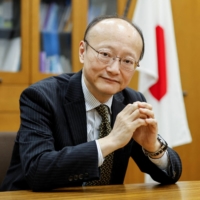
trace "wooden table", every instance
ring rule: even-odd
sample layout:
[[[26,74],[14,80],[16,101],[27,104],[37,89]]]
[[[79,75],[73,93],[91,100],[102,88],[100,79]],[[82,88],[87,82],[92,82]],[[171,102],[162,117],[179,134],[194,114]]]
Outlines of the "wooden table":
[[[175,200],[193,200],[200,199],[200,181],[188,181],[186,182],[178,182],[172,185],[166,185],[164,186],[152,183],[144,184],[131,184],[123,185],[101,186],[93,186],[70,188],[63,188],[59,189],[49,192],[42,192],[22,191],[0,192],[0,200],[51,200],[76,199],[80,199],[95,200],[93,199],[103,200],[107,199],[116,200],[132,199],[141,200],[162,200],[160,199],[168,200],[166,199]]]

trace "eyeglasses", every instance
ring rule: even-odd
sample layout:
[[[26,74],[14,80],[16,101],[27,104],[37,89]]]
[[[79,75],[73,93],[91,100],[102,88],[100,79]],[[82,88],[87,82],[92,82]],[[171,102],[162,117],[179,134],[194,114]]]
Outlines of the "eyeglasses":
[[[139,68],[139,62],[136,61],[132,58],[126,57],[122,58],[118,57],[111,52],[106,50],[102,50],[98,51],[91,46],[86,39],[85,41],[89,47],[90,47],[97,53],[97,57],[99,61],[107,65],[109,65],[113,64],[117,57],[119,59],[120,65],[121,68],[127,71],[134,71],[138,66]]]

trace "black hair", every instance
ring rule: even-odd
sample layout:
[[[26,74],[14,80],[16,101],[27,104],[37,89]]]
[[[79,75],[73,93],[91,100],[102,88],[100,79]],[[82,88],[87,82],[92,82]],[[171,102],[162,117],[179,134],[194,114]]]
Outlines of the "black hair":
[[[121,19],[128,22],[131,25],[136,29],[140,36],[142,40],[143,45],[142,48],[142,49],[139,60],[141,60],[143,58],[145,47],[144,38],[142,32],[138,26],[133,23],[125,17],[116,15],[103,15],[99,16],[93,19],[88,25],[84,34],[84,41],[88,40],[86,38],[88,34],[88,33],[91,29],[93,27],[98,23],[104,20],[109,19]]]

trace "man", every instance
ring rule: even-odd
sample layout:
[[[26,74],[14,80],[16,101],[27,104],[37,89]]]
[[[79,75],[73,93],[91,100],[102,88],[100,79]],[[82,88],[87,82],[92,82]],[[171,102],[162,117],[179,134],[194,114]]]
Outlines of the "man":
[[[144,52],[144,43],[142,34],[138,28],[126,20],[115,16],[103,16],[91,21],[85,33],[84,40],[80,42],[79,53],[79,58],[83,66],[82,71],[74,74],[64,74],[49,78],[32,85],[23,92],[20,99],[21,119],[21,124],[15,144],[11,164],[6,177],[2,185],[2,190],[14,190],[31,189],[35,191],[52,189],[60,187],[111,184],[123,184],[129,158],[132,157],[142,172],[149,173],[155,181],[165,184],[175,183],[180,177],[182,168],[180,159],[176,152],[169,148],[165,142],[158,136],[157,123],[153,111],[152,106],[145,102],[143,95],[127,87]],[[107,110],[107,114],[101,115],[98,109],[99,104]],[[104,132],[111,132],[107,135],[98,136]],[[107,125],[103,128],[99,128],[101,124]],[[110,124],[113,129],[108,131]],[[105,116],[107,121],[103,122]],[[108,179],[104,182],[103,178]]]

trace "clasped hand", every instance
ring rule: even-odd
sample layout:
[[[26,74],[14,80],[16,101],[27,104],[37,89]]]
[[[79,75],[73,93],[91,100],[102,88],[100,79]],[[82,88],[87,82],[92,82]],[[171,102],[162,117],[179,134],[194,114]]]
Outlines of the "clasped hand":
[[[159,144],[157,140],[157,122],[155,118],[154,117],[154,113],[151,105],[145,102],[135,102],[132,104],[128,104],[118,115],[116,120],[112,131],[111,134],[115,135],[116,143],[119,147],[123,147],[124,146],[130,141],[131,137],[144,148],[149,151],[152,152],[156,151],[159,147]]]
[[[101,150],[104,157],[114,151],[125,146],[130,140],[132,138],[145,149],[150,152],[154,152],[159,149],[160,145],[160,144],[157,139],[157,122],[155,118],[154,117],[154,113],[151,105],[145,102],[134,102],[133,104],[129,104],[118,114],[113,128],[109,135],[104,138],[102,138],[98,140],[100,145]]]

